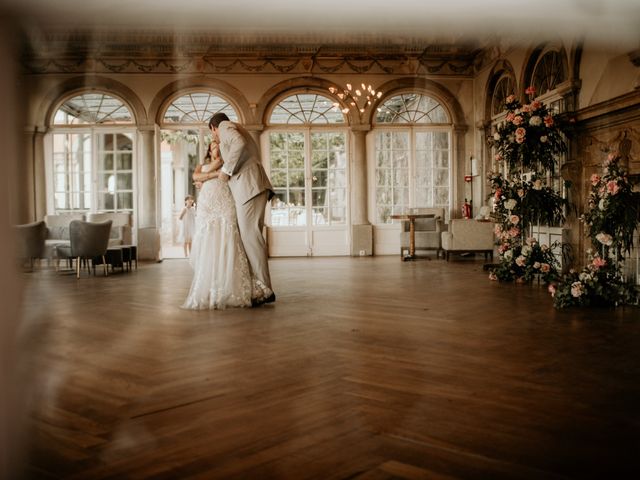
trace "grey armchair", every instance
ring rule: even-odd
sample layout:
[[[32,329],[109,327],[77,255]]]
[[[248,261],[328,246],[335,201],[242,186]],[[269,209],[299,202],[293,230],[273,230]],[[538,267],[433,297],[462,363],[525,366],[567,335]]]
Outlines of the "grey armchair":
[[[33,260],[43,258],[45,247],[45,240],[47,236],[47,227],[44,221],[37,222],[15,226],[15,230],[17,243],[17,257],[22,263],[29,259],[30,265],[30,269],[33,270]]]
[[[442,251],[441,244],[441,232],[446,231],[446,226],[443,224],[444,220],[444,208],[413,208],[410,213],[419,214],[432,214],[434,218],[419,218],[415,220],[415,250],[435,250],[437,259]],[[405,250],[409,251],[410,240],[409,231],[409,221],[401,221],[401,246],[400,253],[403,257]]]
[[[95,257],[101,257],[104,268],[104,275],[107,276],[107,264],[105,260],[105,255],[108,247],[111,229],[112,221],[110,220],[98,223],[94,223],[77,220],[73,220],[69,225],[70,245],[68,246],[63,245],[56,247],[57,253],[59,258],[68,258],[76,260],[76,270],[77,278],[80,278],[80,263],[84,258],[87,262]]]

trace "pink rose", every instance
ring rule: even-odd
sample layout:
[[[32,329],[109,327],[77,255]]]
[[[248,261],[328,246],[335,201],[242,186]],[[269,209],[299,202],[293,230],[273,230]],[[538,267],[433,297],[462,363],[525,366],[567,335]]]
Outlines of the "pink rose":
[[[530,95],[535,95],[536,91],[536,90],[533,86],[529,86],[525,91],[525,94]]]
[[[526,134],[526,129],[522,127],[520,127],[516,129],[515,132],[516,137],[524,137]]]
[[[600,181],[601,179],[599,175],[594,173],[594,174],[591,175],[591,183],[593,186],[597,185]]]
[[[519,219],[520,220],[518,215],[511,215],[509,219],[510,221],[513,225],[517,225],[519,223]]]
[[[508,95],[510,96],[506,97],[505,102],[507,104],[515,102],[516,98],[515,95]]]
[[[496,154],[495,156],[495,160],[497,161],[501,161],[503,157],[502,156],[501,154]]]
[[[518,125],[522,124],[523,120],[522,116],[518,115],[513,118],[512,123],[517,126]]]
[[[526,262],[526,258],[523,256],[521,255],[517,257],[515,261],[516,264],[521,267],[525,266]]]
[[[549,115],[544,118],[544,122],[546,127],[549,128],[554,125],[554,118]]]
[[[494,228],[494,232],[496,236],[499,236],[502,232],[502,226],[498,224],[496,224]]]
[[[514,238],[520,235],[520,230],[516,227],[512,227],[508,232],[511,237]]]
[[[531,103],[531,109],[534,111],[540,109],[542,105],[541,102],[540,102],[536,100]]]
[[[523,105],[521,109],[521,111],[525,113],[529,113],[531,110],[531,109],[530,105]]]
[[[540,270],[544,273],[548,273],[550,270],[550,265],[546,263],[541,263],[540,268]]]
[[[592,265],[597,269],[598,269],[606,265],[606,260],[600,257],[595,257],[592,262]]]
[[[516,137],[515,141],[520,144],[524,143],[525,139],[525,137]]]
[[[548,287],[548,291],[551,295],[552,297],[556,297],[555,296],[557,289],[555,285],[553,284],[549,284]]]
[[[497,281],[498,279],[495,273],[491,272],[489,275],[489,279],[492,281]]]
[[[516,115],[512,112],[510,112],[506,115],[505,119],[506,121],[511,122],[514,120],[515,116]]]
[[[607,184],[607,189],[610,194],[613,195],[617,194],[619,190],[619,186],[616,180],[610,180]]]

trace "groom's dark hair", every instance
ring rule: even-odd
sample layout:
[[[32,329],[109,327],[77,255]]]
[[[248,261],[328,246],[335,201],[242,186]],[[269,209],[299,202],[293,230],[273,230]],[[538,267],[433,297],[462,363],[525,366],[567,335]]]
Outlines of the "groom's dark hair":
[[[214,114],[209,121],[209,128],[218,128],[219,124],[223,122],[224,121],[228,121],[230,120],[228,116],[224,113],[221,112]]]

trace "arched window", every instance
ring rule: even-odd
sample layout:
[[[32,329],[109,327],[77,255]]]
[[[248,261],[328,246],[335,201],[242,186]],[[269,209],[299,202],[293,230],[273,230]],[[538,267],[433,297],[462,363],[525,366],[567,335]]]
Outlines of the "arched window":
[[[119,99],[103,93],[85,93],[73,97],[63,102],[56,112],[52,123],[55,125],[98,125],[133,124],[133,117],[128,107]]]
[[[324,96],[316,94],[295,94],[284,99],[273,109],[270,119],[270,124],[288,124],[286,125],[301,124],[307,125],[314,124],[345,124],[344,116],[341,111],[333,106],[334,101]]]
[[[227,100],[208,92],[195,92],[181,96],[173,101],[167,109],[163,117],[163,122],[165,125],[174,124],[206,124],[213,114],[223,112],[233,121],[238,121],[238,116],[235,110]]]
[[[51,180],[48,190],[49,210],[56,213],[75,211],[114,212],[133,212],[135,205],[135,141],[134,118],[130,109],[123,100],[103,92],[88,92],[76,95],[63,101],[55,111],[52,119],[51,144],[51,161],[47,163],[48,176]]]
[[[505,111],[505,101],[507,97],[515,93],[515,85],[512,77],[507,74],[503,74],[499,79],[494,88],[491,103],[491,115],[494,116],[498,115]]]
[[[541,96],[551,91],[555,90],[558,85],[566,81],[567,75],[561,53],[557,51],[554,50],[544,53],[537,62],[534,68],[531,85],[536,89],[536,95]]]
[[[409,123],[418,124],[444,124],[449,123],[449,117],[446,111],[438,101],[431,97],[425,95],[410,93],[395,96],[385,101],[378,109],[376,120],[377,123],[393,124],[405,124]]]
[[[391,214],[404,213],[411,208],[434,207],[444,207],[448,212],[452,182],[450,173],[451,153],[451,128],[449,114],[436,98],[418,93],[404,93],[392,97],[384,102],[377,110],[375,131],[375,207],[376,215],[375,222],[379,224],[391,223]]]
[[[280,239],[270,245],[272,255],[337,255],[349,253],[346,234],[348,194],[348,156],[346,122],[344,114],[333,105],[333,100],[320,94],[310,93],[300,93],[286,97],[275,105],[269,117],[268,150],[270,177],[276,193],[271,209],[271,223]],[[279,253],[279,244],[289,249]]]

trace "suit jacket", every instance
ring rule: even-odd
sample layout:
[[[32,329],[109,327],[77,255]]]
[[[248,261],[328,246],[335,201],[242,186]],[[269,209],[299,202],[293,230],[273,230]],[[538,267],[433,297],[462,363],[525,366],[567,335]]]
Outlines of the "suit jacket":
[[[274,195],[273,188],[261,163],[259,148],[247,130],[239,124],[229,121],[223,121],[219,126],[218,134],[220,143],[220,153],[224,164],[221,170],[230,176],[229,185],[236,203],[243,204],[266,190],[270,192],[267,198],[271,199]]]

